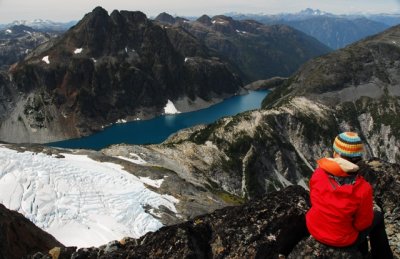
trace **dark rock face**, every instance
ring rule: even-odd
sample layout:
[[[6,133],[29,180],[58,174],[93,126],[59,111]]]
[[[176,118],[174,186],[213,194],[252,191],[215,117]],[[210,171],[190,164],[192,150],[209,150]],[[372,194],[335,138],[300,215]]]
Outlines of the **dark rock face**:
[[[19,259],[26,255],[39,251],[47,251],[56,246],[64,246],[52,236],[37,227],[22,215],[14,211],[9,210],[0,203],[0,258],[9,259],[15,258]]]

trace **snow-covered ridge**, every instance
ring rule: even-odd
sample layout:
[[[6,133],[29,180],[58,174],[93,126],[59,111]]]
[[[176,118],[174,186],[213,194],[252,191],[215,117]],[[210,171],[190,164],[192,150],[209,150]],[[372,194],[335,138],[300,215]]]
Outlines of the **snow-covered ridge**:
[[[162,205],[176,213],[175,204],[179,201],[172,196],[159,194],[146,188],[145,184],[158,187],[162,184],[162,180],[154,180],[144,177],[139,178],[127,172],[119,165],[111,163],[102,163],[91,159],[84,155],[64,154],[65,158],[58,158],[41,153],[24,152],[22,153],[0,146],[0,202],[10,209],[18,211],[37,225],[54,236],[65,245],[82,247],[97,246],[104,244],[112,240],[119,239],[125,236],[139,237],[150,231],[154,231],[161,227],[162,223],[157,219],[146,213],[144,207],[157,208]]]

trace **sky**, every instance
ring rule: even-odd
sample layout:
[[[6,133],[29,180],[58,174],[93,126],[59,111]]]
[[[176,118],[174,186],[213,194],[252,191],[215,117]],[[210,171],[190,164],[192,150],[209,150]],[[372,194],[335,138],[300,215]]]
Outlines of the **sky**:
[[[400,0],[200,0],[94,0],[69,0],[65,1],[45,0],[0,0],[0,24],[8,23],[17,20],[49,19],[50,20],[64,22],[74,20],[79,20],[87,13],[91,11],[97,6],[102,6],[110,12],[115,9],[119,10],[140,11],[144,12],[148,17],[153,17],[162,12],[166,12],[175,16],[199,16],[203,14],[214,15],[232,12],[245,13],[260,13],[273,14],[285,12],[297,12],[306,8],[311,8],[338,14],[357,13],[400,13]]]

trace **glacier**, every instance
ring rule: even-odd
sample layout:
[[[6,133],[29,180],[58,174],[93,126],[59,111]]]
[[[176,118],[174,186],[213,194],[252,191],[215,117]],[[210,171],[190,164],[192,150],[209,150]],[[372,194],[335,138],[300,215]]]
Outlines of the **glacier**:
[[[117,240],[127,236],[137,238],[150,231],[155,231],[164,225],[158,219],[145,212],[145,207],[157,208],[162,205],[176,213],[175,204],[179,202],[174,196],[156,193],[145,186],[158,186],[163,182],[159,180],[152,182],[151,178],[138,177],[124,170],[122,166],[108,162],[97,162],[86,155],[63,153],[61,158],[46,154],[27,151],[21,152],[11,149],[4,145],[0,145],[0,202],[10,209],[20,212],[39,227],[51,234],[66,246],[89,247],[102,245],[112,240]]]

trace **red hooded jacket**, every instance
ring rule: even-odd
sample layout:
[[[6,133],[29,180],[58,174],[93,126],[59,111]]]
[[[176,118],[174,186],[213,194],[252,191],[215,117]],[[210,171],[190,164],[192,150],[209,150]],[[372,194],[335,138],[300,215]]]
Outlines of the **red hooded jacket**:
[[[310,182],[310,189],[311,209],[307,212],[306,217],[307,228],[312,236],[320,242],[332,246],[343,247],[352,245],[356,240],[360,231],[364,230],[372,224],[373,216],[373,199],[372,188],[368,182],[361,176],[357,176],[352,183],[340,185],[331,175],[338,177],[348,177],[347,172],[354,172],[359,170],[358,166],[342,158],[324,158],[316,162],[320,166],[315,170]]]

